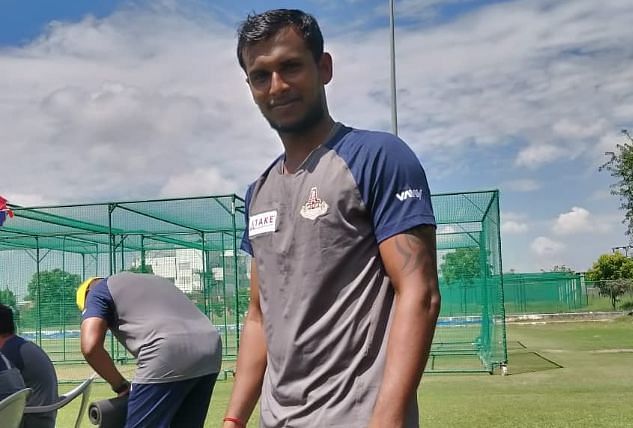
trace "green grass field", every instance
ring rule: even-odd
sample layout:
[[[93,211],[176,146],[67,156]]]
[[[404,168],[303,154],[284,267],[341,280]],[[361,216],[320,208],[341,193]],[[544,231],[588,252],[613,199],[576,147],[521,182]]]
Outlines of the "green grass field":
[[[592,322],[574,322],[525,325],[513,324],[508,325],[509,365],[510,376],[480,374],[474,375],[428,375],[424,377],[419,393],[422,427],[633,427],[633,321],[633,317],[623,317],[614,321]],[[212,401],[206,427],[221,427],[221,419],[227,404],[232,384],[231,380],[218,382]],[[58,427],[71,427],[78,404],[75,403],[59,413]],[[98,399],[112,396],[105,384],[96,384],[91,398]],[[247,426],[256,427],[256,415]],[[90,426],[86,418],[85,426]]]

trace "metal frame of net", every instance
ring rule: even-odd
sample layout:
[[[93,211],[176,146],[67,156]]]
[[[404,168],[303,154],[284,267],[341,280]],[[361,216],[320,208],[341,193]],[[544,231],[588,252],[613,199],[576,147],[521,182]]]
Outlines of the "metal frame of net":
[[[432,195],[432,200],[438,225],[437,232],[438,266],[442,306],[427,368],[431,372],[493,372],[494,368],[507,365],[507,351],[500,232],[499,191],[488,191]]]
[[[238,249],[244,226],[244,200],[236,195],[24,208],[12,207],[16,216],[0,227],[0,298],[16,308],[19,333],[41,345],[58,367],[60,379],[80,379],[85,375],[75,372],[63,374],[63,364],[76,365],[83,360],[79,347],[79,329],[80,315],[75,305],[75,289],[80,281],[91,276],[104,276],[124,270],[151,272],[170,279],[187,294],[212,321],[222,334],[224,359],[233,359],[237,352],[240,327],[248,305],[249,257]],[[432,199],[438,224],[437,238],[442,308],[427,370],[431,372],[474,371],[492,372],[494,368],[507,362],[501,257],[498,191],[432,195]],[[474,269],[443,276],[442,266],[447,255],[461,252],[475,253]],[[116,341],[110,338],[110,351],[117,362],[124,363],[131,358]]]
[[[535,273],[505,273],[504,278],[505,311],[509,314],[532,314],[536,313],[543,314],[550,313],[573,312],[585,308],[588,304],[586,285],[581,274],[573,272],[539,272]]]
[[[83,362],[79,345],[80,314],[75,304],[75,289],[81,281],[92,276],[105,276],[125,270],[154,273],[168,278],[181,288],[214,323],[222,335],[224,357],[229,358],[236,356],[240,325],[247,307],[250,263],[247,255],[238,250],[244,227],[244,200],[234,194],[221,196],[40,207],[12,207],[15,216],[0,227],[0,294],[4,303],[14,306],[19,333],[41,345],[56,364]],[[110,338],[110,351],[116,361],[122,363],[131,358],[118,343]]]

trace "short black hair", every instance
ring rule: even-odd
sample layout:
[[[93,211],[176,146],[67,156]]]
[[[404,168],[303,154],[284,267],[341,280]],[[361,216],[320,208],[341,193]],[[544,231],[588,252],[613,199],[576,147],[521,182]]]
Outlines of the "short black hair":
[[[323,53],[324,45],[322,33],[316,20],[313,16],[297,9],[275,9],[258,14],[252,13],[239,25],[238,33],[237,57],[240,65],[245,71],[246,69],[243,57],[243,50],[248,46],[266,40],[275,35],[281,30],[291,26],[301,33],[308,48],[311,52],[316,62],[320,60]]]
[[[0,334],[15,334],[15,324],[14,320],[13,311],[10,307],[0,303]]]

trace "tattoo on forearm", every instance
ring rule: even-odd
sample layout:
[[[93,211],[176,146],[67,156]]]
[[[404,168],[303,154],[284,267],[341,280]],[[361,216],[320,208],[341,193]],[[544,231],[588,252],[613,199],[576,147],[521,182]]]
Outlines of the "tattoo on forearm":
[[[425,230],[421,228],[416,228],[396,237],[395,244],[397,250],[402,257],[403,261],[402,270],[403,274],[408,275],[424,265],[431,255],[426,251],[421,251],[423,245],[422,243],[425,239]],[[426,249],[429,250],[434,251],[434,249]]]

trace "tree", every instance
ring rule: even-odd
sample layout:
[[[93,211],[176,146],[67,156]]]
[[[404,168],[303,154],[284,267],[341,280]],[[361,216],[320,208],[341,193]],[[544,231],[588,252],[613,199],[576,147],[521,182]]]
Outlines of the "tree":
[[[28,314],[28,320],[35,321],[39,317],[42,325],[55,326],[64,324],[79,323],[81,315],[75,304],[76,290],[77,286],[81,283],[81,276],[69,273],[60,269],[53,269],[53,270],[40,272],[38,282],[38,273],[34,274],[27,286],[28,293],[26,300],[32,301],[33,305]]]
[[[1,303],[14,309],[14,312],[17,307],[16,299],[14,293],[10,290],[7,288],[8,289],[0,290],[0,303]]]
[[[153,270],[152,265],[145,264],[144,266],[142,265],[134,266],[130,267],[127,271],[129,272],[138,273],[142,273],[153,274]]]
[[[624,144],[616,144],[616,152],[606,152],[605,155],[611,157],[606,163],[599,167],[599,171],[606,170],[618,181],[610,186],[612,194],[620,197],[621,206],[620,207],[625,213],[623,222],[627,227],[625,233],[629,238],[629,242],[633,244],[633,139],[625,129],[621,132],[626,136],[629,141],[625,141]]]
[[[480,250],[476,247],[470,247],[468,248],[459,248],[452,252],[448,253],[443,257],[443,261],[440,267],[441,274],[447,285],[461,280],[462,281],[472,282],[472,278],[477,278],[481,276],[480,261]]]
[[[602,254],[586,274],[586,278],[591,281],[595,281],[596,285],[599,289],[601,294],[609,297],[614,310],[616,309],[616,305],[620,297],[633,288],[633,260],[628,258],[617,251],[616,253],[610,254]]]
[[[17,303],[16,298],[12,290],[8,289],[0,290],[0,303],[12,308],[13,311],[16,318],[18,313],[17,307]]]

